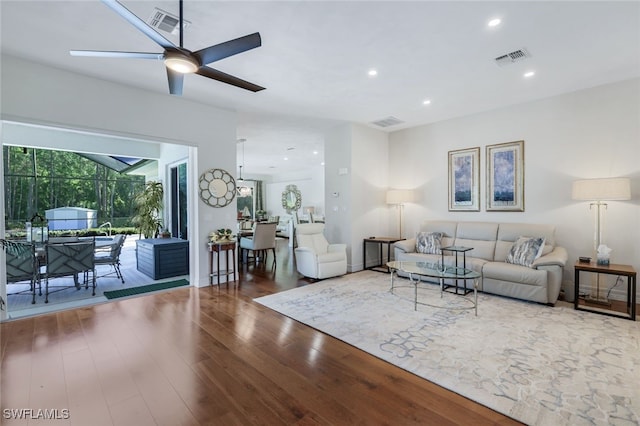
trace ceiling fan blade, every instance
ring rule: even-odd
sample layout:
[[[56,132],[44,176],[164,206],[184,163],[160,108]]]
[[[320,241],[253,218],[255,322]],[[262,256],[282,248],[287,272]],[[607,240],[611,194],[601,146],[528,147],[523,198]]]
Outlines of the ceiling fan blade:
[[[114,58],[126,58],[147,59],[151,59],[160,60],[164,59],[164,53],[131,52],[111,51],[78,50],[70,50],[70,55],[75,56],[91,57]]]
[[[172,48],[177,48],[172,42],[165,38],[153,29],[145,22],[130,11],[116,0],[100,0],[105,4],[146,35],[165,49]]]
[[[184,74],[175,71],[167,67],[166,67],[168,79],[169,87],[170,94],[178,96],[182,96],[183,88]]]
[[[265,88],[220,71],[206,66],[201,66],[196,72],[197,74],[219,81],[244,89],[254,92],[257,92],[265,89]]]
[[[193,52],[194,55],[198,57],[203,65],[208,64],[233,55],[244,52],[251,49],[256,48],[261,46],[261,35],[257,32],[252,34],[215,45]]]

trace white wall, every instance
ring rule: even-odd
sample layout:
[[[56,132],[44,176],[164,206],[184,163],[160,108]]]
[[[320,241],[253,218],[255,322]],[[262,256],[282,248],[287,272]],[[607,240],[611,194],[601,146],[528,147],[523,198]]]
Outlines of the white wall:
[[[386,192],[389,186],[388,159],[389,146],[387,133],[374,129],[358,125],[351,125],[352,144],[351,161],[351,207],[350,216],[352,224],[350,270],[355,271],[363,269],[362,243],[363,239],[371,236],[384,237],[394,237],[398,231],[389,226],[389,215],[395,213],[395,209],[385,204]],[[379,247],[368,245],[367,250],[367,264],[372,265],[378,261]]]
[[[347,243],[348,264],[350,269],[351,261],[351,245],[352,225],[350,212],[351,204],[351,163],[351,125],[347,124],[335,127],[325,135],[325,206],[326,210],[325,219],[325,235],[329,243]],[[346,169],[346,174],[341,174],[340,169]]]
[[[210,230],[222,227],[234,228],[236,223],[235,202],[226,207],[214,209],[200,201],[196,191],[199,175],[209,168],[222,168],[235,176],[236,164],[236,114],[165,94],[145,91],[41,65],[10,56],[2,55],[1,111],[3,120],[7,120],[85,130],[92,132],[123,136],[190,146],[189,156],[194,165],[190,179],[189,212],[190,271],[192,285],[204,285],[208,283],[208,258],[205,248],[205,241]]]
[[[388,137],[386,133],[356,124],[346,124],[337,127],[327,134],[325,148],[325,185],[326,189],[325,200],[327,209],[326,218],[326,236],[331,243],[347,243],[348,271],[362,270],[362,238],[373,236],[389,236],[388,216],[389,211],[384,199],[388,184]]]
[[[571,199],[571,184],[575,179],[621,176],[631,177],[632,183],[632,201],[609,202],[604,241],[612,250],[612,263],[630,264],[640,271],[640,80],[636,79],[488,112],[396,132],[390,134],[390,185],[401,187],[417,188],[420,198],[415,204],[408,205],[405,216],[408,234],[415,234],[424,219],[443,219],[473,221],[545,223],[555,225],[557,242],[568,249],[569,259],[565,272],[565,292],[573,281],[573,265],[579,255],[591,255],[594,221],[587,202],[578,202]],[[485,212],[486,182],[486,165],[485,146],[515,140],[525,140],[525,212]],[[447,151],[477,146],[481,147],[481,212],[449,212],[447,196]]]

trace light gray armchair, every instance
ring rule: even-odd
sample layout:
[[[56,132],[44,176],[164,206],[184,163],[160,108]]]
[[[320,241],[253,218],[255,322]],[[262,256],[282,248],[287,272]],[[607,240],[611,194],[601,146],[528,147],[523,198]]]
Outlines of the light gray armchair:
[[[307,277],[315,279],[322,279],[346,274],[347,270],[347,265],[346,244],[329,244],[323,234],[324,228],[324,223],[297,224],[296,230],[297,248],[295,249],[296,261],[298,272]]]
[[[276,231],[277,223],[264,223],[256,223],[254,229],[253,236],[247,237],[242,237],[240,240],[240,246],[239,259],[243,262],[245,261],[244,257],[245,251],[252,251],[254,254],[253,258],[256,260],[256,256],[263,252],[265,261],[266,259],[266,254],[269,250],[273,252],[273,264],[276,265]]]

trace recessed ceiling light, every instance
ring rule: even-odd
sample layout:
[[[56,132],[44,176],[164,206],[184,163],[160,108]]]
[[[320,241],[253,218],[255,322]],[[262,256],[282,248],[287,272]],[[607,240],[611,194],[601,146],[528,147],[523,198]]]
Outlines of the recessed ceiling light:
[[[287,161],[288,159],[288,157],[284,157],[284,160]]]
[[[425,105],[429,105],[431,102],[431,100],[427,99],[423,101],[424,106]]]
[[[529,78],[535,75],[535,72],[533,71],[529,71],[524,74],[525,79],[526,78]]]
[[[377,75],[378,73],[376,69],[371,69],[368,71],[368,75],[372,77]]]
[[[326,164],[323,162],[321,162],[321,166],[324,166]]]
[[[316,155],[318,154],[318,151],[313,151],[313,154]]]
[[[501,19],[497,18],[494,18],[489,21],[487,25],[490,27],[494,27],[498,26],[501,22]]]

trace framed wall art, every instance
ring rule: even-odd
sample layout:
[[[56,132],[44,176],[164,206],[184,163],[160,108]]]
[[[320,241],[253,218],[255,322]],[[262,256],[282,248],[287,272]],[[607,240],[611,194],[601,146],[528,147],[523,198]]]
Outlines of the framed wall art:
[[[487,211],[511,211],[524,212],[524,141],[516,141],[507,143],[488,145],[486,149],[487,177]]]
[[[451,151],[448,152],[448,188],[449,211],[480,211],[480,147]]]

